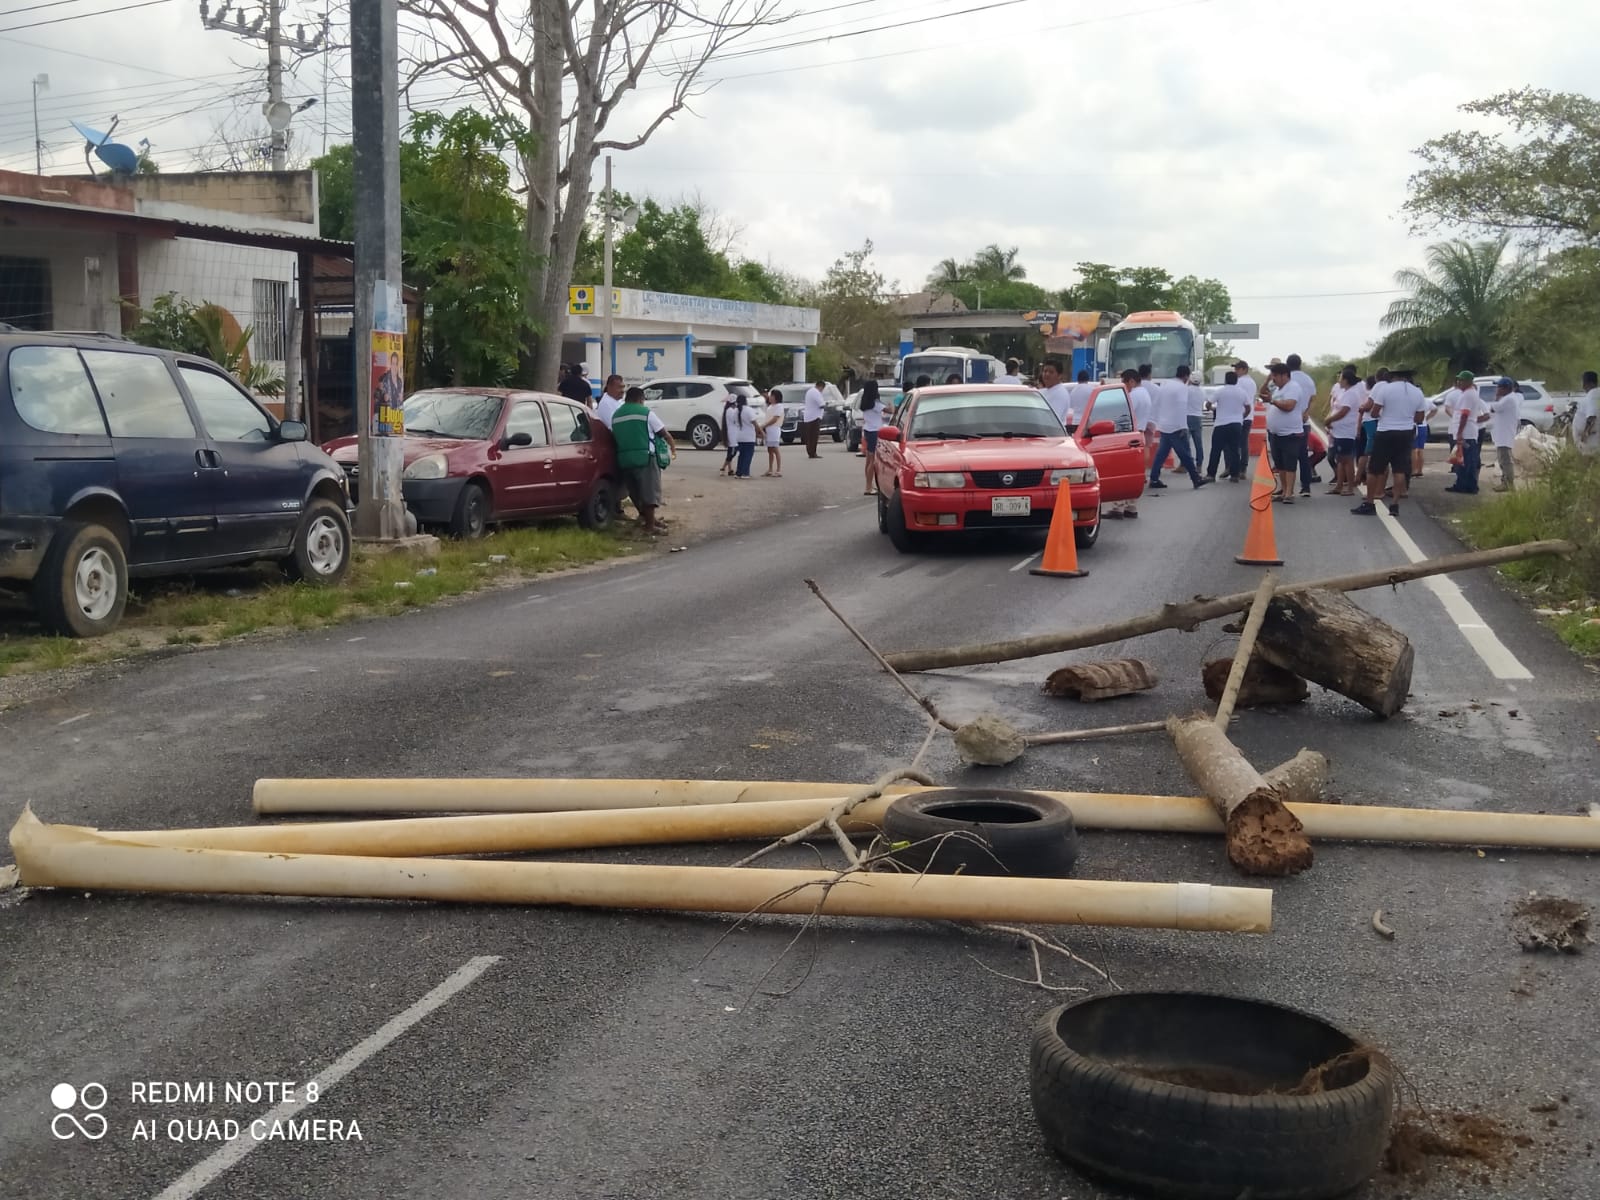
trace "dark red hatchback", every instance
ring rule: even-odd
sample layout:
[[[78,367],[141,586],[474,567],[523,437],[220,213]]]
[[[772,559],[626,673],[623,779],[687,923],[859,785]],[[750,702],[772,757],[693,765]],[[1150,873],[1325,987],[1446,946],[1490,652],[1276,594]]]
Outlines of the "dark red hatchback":
[[[476,538],[492,523],[573,514],[586,528],[604,528],[612,521],[620,495],[613,442],[608,431],[585,406],[550,393],[488,388],[444,388],[416,392],[404,402],[403,499],[422,527],[442,527],[457,537]],[[358,495],[357,438],[346,436],[323,446],[350,478],[352,495]]]

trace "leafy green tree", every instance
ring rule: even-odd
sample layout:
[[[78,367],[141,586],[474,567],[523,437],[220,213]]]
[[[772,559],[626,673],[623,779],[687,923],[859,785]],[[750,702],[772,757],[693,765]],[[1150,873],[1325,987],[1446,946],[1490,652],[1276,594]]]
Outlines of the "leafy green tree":
[[[1510,236],[1505,235],[1478,242],[1458,240],[1434,244],[1427,249],[1425,270],[1405,269],[1396,273],[1395,282],[1410,294],[1391,303],[1380,324],[1386,335],[1374,352],[1379,359],[1411,358],[1416,366],[1444,362],[1448,374],[1467,369],[1479,374],[1490,369],[1507,369],[1507,324],[1513,309],[1537,278],[1537,264],[1526,255],[1509,254]]]
[[[966,274],[973,279],[989,282],[1005,282],[1020,281],[1026,279],[1026,271],[1019,261],[1019,250],[1015,246],[1005,249],[992,243],[977,252],[967,265]]]
[[[815,291],[814,302],[821,312],[821,336],[818,348],[825,354],[828,349],[836,350],[845,361],[864,361],[896,341],[899,324],[897,313],[887,297],[894,289],[871,261],[874,247],[869,238],[860,248],[848,252],[834,262]]]

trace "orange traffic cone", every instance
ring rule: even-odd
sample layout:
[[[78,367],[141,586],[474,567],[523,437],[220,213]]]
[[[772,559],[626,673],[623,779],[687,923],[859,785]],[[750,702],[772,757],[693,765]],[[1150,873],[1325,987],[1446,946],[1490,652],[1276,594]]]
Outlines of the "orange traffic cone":
[[[1068,481],[1064,480],[1058,486],[1058,493],[1041,565],[1030,570],[1030,574],[1057,577],[1082,577],[1089,573],[1078,568],[1074,527],[1074,514]]]
[[[1272,508],[1273,498],[1277,491],[1277,485],[1270,468],[1267,451],[1263,450],[1257,459],[1256,470],[1251,483],[1250,506],[1252,511],[1243,553],[1235,558],[1235,562],[1246,565],[1275,566],[1284,564],[1277,556]]]

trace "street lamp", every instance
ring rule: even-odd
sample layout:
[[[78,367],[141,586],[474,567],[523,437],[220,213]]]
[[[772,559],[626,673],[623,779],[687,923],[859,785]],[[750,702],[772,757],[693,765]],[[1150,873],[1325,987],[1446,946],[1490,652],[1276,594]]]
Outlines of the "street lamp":
[[[36,175],[42,175],[42,150],[43,146],[39,128],[38,99],[41,91],[49,92],[49,75],[44,73],[38,73],[33,80],[33,119],[36,156]]]
[[[613,252],[614,248],[613,223],[620,223],[625,233],[632,230],[638,222],[639,210],[632,205],[620,213],[614,212],[614,196],[612,184],[612,160],[609,154],[605,157],[605,185],[603,197],[604,250],[603,255],[603,284],[599,301],[602,307],[603,351],[602,373],[607,376],[615,372],[615,358],[613,346]]]

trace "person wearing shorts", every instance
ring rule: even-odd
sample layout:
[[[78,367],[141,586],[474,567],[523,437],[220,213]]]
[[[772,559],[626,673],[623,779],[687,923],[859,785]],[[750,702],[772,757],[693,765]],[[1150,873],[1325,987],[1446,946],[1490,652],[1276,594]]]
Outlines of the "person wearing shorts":
[[[1278,482],[1277,501],[1288,504],[1293,503],[1295,480],[1305,443],[1303,414],[1305,398],[1300,384],[1292,378],[1292,369],[1285,363],[1272,363],[1269,384],[1272,390],[1267,410],[1267,434],[1270,457]]]
[[[1356,474],[1362,407],[1367,397],[1366,387],[1353,365],[1347,365],[1341,373],[1341,377],[1332,394],[1329,425],[1334,463],[1334,478],[1330,493],[1348,496],[1355,495]]]
[[[862,422],[862,441],[865,459],[865,485],[863,495],[875,495],[877,491],[875,473],[875,453],[884,419],[884,415],[879,386],[875,379],[869,379],[864,384],[859,403]]]
[[[773,388],[768,395],[767,407],[760,427],[767,452],[768,464],[764,477],[781,477],[781,459],[782,427],[785,417],[783,395],[779,389]]]
[[[1427,399],[1411,380],[1413,372],[1408,368],[1393,368],[1389,382],[1380,384],[1371,397],[1370,404],[1378,422],[1368,466],[1365,501],[1351,510],[1358,515],[1376,514],[1376,503],[1384,488],[1385,474],[1393,473],[1393,498],[1388,507],[1391,516],[1399,516],[1400,502],[1405,498],[1409,477],[1416,422],[1427,414]]]

